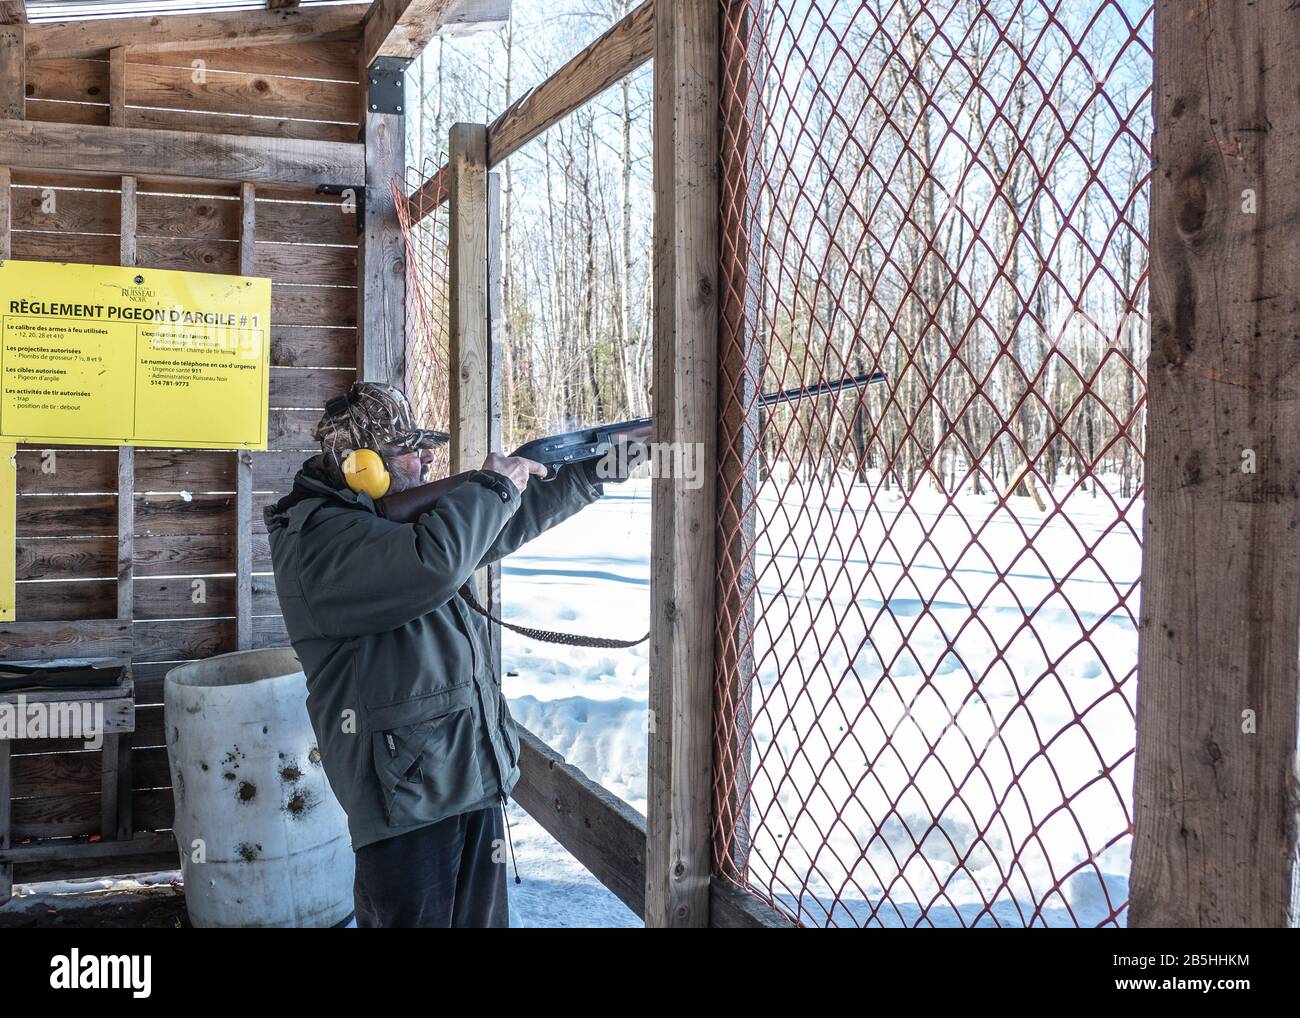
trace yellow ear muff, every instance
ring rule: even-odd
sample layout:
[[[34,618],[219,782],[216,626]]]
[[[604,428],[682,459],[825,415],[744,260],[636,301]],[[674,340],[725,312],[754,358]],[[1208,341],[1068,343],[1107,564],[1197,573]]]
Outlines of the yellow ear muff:
[[[362,448],[349,452],[341,464],[342,472],[346,483],[352,491],[367,494],[373,499],[382,498],[387,492],[391,483],[390,475],[381,456],[375,450]]]

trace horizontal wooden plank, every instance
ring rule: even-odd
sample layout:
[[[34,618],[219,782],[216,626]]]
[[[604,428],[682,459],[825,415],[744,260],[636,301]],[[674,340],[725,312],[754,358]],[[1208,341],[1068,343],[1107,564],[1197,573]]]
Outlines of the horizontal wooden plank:
[[[15,458],[18,495],[36,494],[113,493],[117,488],[116,451],[88,449],[84,450],[73,447],[43,449],[25,445],[18,448]]]
[[[163,52],[133,51],[129,54],[131,62],[193,69],[197,60],[210,69],[354,82],[359,81],[357,45],[354,41],[341,40],[333,42],[274,44],[241,48],[213,49],[189,49]]]
[[[356,370],[319,368],[272,368],[269,386],[270,406],[284,408],[297,407],[322,408],[329,399],[346,391],[355,380]]]
[[[107,577],[116,575],[116,535],[100,537],[80,538],[19,538],[16,542],[16,580],[65,578]]]
[[[272,410],[269,416],[268,429],[268,443],[270,448],[280,450],[301,450],[308,452],[319,450],[319,443],[313,438],[313,432],[321,416],[320,412],[312,410]]]
[[[32,230],[60,232],[117,234],[119,229],[119,209],[120,197],[117,192],[48,187],[15,186],[12,190],[12,228],[18,230]]]
[[[126,112],[127,126],[141,128],[258,137],[296,139],[303,141],[355,142],[358,131],[357,125],[282,118],[135,107],[129,107]]]
[[[215,196],[205,199],[159,194],[138,194],[136,233],[138,237],[200,238],[216,240],[239,241],[239,203],[237,199]]]
[[[11,235],[11,255],[14,259],[41,261],[66,261],[99,265],[120,265],[120,244],[117,236],[89,234],[28,232],[14,230]]]
[[[58,619],[67,621],[110,618],[116,614],[117,584],[115,579],[71,580],[64,582],[16,582],[14,591],[15,617],[19,622]]]
[[[133,865],[122,861],[149,853],[170,852],[170,867],[177,866],[174,835],[169,831],[163,832],[140,832],[130,839],[117,840],[105,839],[96,841],[63,839],[45,839],[28,843],[0,852],[0,860],[12,861],[16,866],[46,865],[63,862],[97,862],[111,866],[115,861],[120,865]],[[153,865],[153,869],[170,868],[165,865]]]
[[[276,181],[353,186],[364,183],[364,148],[361,144],[134,128],[84,126],[0,120],[0,164],[18,168],[160,176],[158,167],[165,167],[165,176],[223,180]]]
[[[16,543],[16,579],[23,580],[111,579],[116,573],[116,534],[100,537],[72,538],[20,538]],[[234,571],[234,540],[231,534],[181,535],[138,535],[135,539],[135,573],[136,577],[185,574],[210,574]],[[271,568],[269,548],[264,529],[253,537],[254,569],[263,572]]]
[[[254,249],[253,275],[269,277],[275,282],[341,286],[354,285],[357,277],[357,250],[353,248],[316,245],[267,243],[257,242]]]
[[[278,10],[228,12],[42,23],[27,26],[25,37],[28,60],[74,57],[104,57],[111,48],[129,47],[134,51],[169,52],[193,50],[247,49],[270,44],[300,43],[311,40],[345,40],[354,38],[370,5],[361,3]]]
[[[299,244],[325,244],[358,247],[357,218],[354,207],[339,197],[332,202],[309,202],[258,201],[256,229],[257,241]]]
[[[41,495],[19,496],[16,501],[16,533],[18,537],[104,536],[117,533],[117,499],[115,494],[98,495]]]
[[[55,860],[17,864],[13,868],[15,881],[23,883],[151,873],[179,869],[178,856],[173,837],[169,831],[163,836],[173,842],[168,849],[85,858],[79,858],[73,849],[60,849],[60,857]],[[134,844],[138,837],[127,844]]]
[[[50,168],[20,169],[12,170],[13,183],[29,187],[100,188],[116,192],[120,184],[120,174],[83,171],[62,171]],[[238,197],[239,185],[230,181],[168,177],[152,173],[138,175],[136,193],[210,197]],[[296,203],[317,203],[327,206],[337,206],[339,195],[318,193],[316,184],[268,183],[259,184],[257,190],[258,200],[281,201]]]
[[[191,238],[180,239],[137,236],[137,266],[143,268],[157,268],[182,271],[205,272],[235,275],[239,274],[239,246],[237,242]]]
[[[70,59],[34,60],[28,62],[26,95],[30,99],[55,100],[108,104],[109,63],[107,59]]]
[[[81,124],[97,126],[110,126],[110,113],[108,104],[78,103],[29,99],[25,104],[25,117],[27,121],[64,124]]]
[[[0,660],[40,659],[45,660],[61,657],[120,657],[132,655],[131,622],[113,619],[90,622],[46,622],[6,623],[0,624]]]
[[[149,493],[135,500],[136,534],[140,536],[155,536],[169,534],[204,534],[229,533],[233,531],[235,495],[195,494],[189,497],[164,493]]]
[[[104,754],[97,748],[74,753],[49,753],[14,756],[13,779],[13,795],[19,798],[30,796],[47,796],[54,793],[71,794],[87,794],[99,792],[100,771],[104,761]],[[169,770],[165,746],[149,746],[149,749],[131,749],[131,788],[166,788],[173,782]]]
[[[282,325],[355,327],[357,319],[357,291],[355,287],[291,286],[277,283],[272,290],[272,321]]]
[[[711,928],[750,929],[756,928],[771,929],[796,929],[795,924],[757,897],[730,885],[715,876],[710,881],[710,907],[709,924]]]
[[[236,650],[235,620],[231,618],[223,620],[143,621],[133,625],[134,662],[175,661],[204,658]]]
[[[356,330],[340,328],[313,328],[277,325],[273,320],[271,332],[271,362],[274,366],[323,367],[345,367],[354,366],[356,362]]]
[[[198,573],[205,574],[233,571],[235,560],[234,535],[230,533],[219,534],[136,536],[135,541],[135,576],[150,576]],[[271,567],[269,547],[264,531],[253,536],[254,566],[255,570],[266,570]]]
[[[149,65],[127,62],[127,105],[188,111],[249,115],[355,124],[359,122],[360,90],[358,84],[208,69],[199,74],[190,69]]]
[[[132,748],[165,747],[164,709],[161,704],[148,706],[137,704],[135,713],[136,729],[132,737]],[[15,759],[22,755],[76,752],[83,752],[87,750],[82,740],[70,739],[29,739],[12,742],[12,751]]]
[[[646,881],[645,857],[646,845],[645,819],[635,809],[586,776],[529,731],[520,728],[520,779],[510,796],[638,916],[643,915]]]
[[[26,839],[87,836],[101,833],[100,794],[68,794],[14,800],[12,804],[12,839],[16,844]],[[133,830],[147,831],[169,828],[173,820],[174,807],[171,789],[145,789],[132,792]]]

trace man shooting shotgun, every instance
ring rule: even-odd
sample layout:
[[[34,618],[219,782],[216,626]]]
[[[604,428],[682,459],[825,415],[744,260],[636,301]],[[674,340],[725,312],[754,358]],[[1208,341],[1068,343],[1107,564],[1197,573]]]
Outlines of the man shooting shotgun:
[[[417,429],[404,394],[392,386],[359,381],[344,395],[331,400],[314,432],[322,451],[303,464],[290,493],[265,511],[277,589],[288,634],[307,677],[309,713],[330,785],[347,813],[356,860],[355,897],[359,927],[507,926],[507,877],[500,858],[505,800],[518,778],[519,739],[489,652],[489,630],[474,590],[473,572],[507,555],[602,496],[604,481],[622,482],[640,461],[650,432],[649,418],[529,442],[512,456],[489,454],[480,469],[426,484],[433,449],[449,440],[444,433]],[[764,405],[871,384],[885,376],[865,376],[761,396]],[[592,646],[627,646],[637,642],[520,631],[531,637]]]
[[[506,868],[500,862],[504,801],[518,778],[519,737],[490,658],[487,622],[467,607],[475,570],[501,558],[600,497],[604,478],[597,478],[594,461],[562,467],[549,483],[528,483],[547,469],[528,458],[493,454],[449,488],[424,484],[434,448],[449,441],[446,434],[416,428],[404,394],[392,386],[362,381],[329,403],[314,433],[322,452],[302,465],[290,494],[265,510],[275,579],[288,634],[307,677],[309,713],[329,783],[347,814],[356,861],[355,898],[359,927],[507,926]]]

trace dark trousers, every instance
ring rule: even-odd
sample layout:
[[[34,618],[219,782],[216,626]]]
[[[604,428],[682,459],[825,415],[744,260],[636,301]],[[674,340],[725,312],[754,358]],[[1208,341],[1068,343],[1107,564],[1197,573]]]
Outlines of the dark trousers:
[[[357,928],[421,928],[508,927],[508,907],[505,846],[501,807],[495,806],[449,818],[410,832],[357,849],[354,890]]]

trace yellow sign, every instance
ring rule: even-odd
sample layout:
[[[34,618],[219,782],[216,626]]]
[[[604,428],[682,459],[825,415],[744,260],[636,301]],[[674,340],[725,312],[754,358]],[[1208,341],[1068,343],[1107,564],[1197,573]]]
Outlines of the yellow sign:
[[[267,444],[270,292],[270,279],[163,270],[8,260],[0,263],[0,441],[15,442],[265,449]]]

